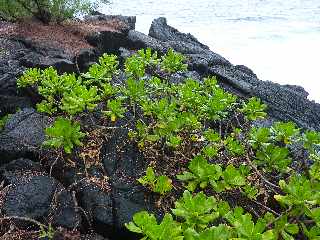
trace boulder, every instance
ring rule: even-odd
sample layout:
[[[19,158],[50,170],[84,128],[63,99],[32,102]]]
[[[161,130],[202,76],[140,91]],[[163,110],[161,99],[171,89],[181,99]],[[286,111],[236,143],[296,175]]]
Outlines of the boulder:
[[[82,208],[88,215],[90,218],[89,220],[92,222],[93,226],[97,232],[105,236],[109,234],[113,227],[115,219],[114,220],[113,202],[111,193],[102,189],[97,185],[84,180],[78,183],[75,191],[76,191],[79,204]]]
[[[113,15],[106,15],[96,11],[92,13],[91,14],[84,17],[85,21],[112,21],[120,23],[125,27],[130,30],[135,30],[136,16],[131,16]]]
[[[168,25],[167,26],[167,21],[165,17],[161,17],[159,18],[158,18],[153,21],[149,30],[149,36],[150,36],[157,39],[161,41],[166,41],[183,42],[195,44],[201,48],[205,49],[209,49],[209,47],[199,42],[194,36],[189,33],[187,34],[179,32],[178,30]]]
[[[0,192],[3,198],[3,201],[0,207],[3,215],[7,217],[13,216],[29,218],[42,221],[45,219],[50,219],[50,222],[56,227],[60,226],[65,228],[72,229],[76,228],[81,223],[81,216],[77,211],[71,193],[67,192],[56,180],[50,177],[41,175],[31,174],[19,175],[22,173],[13,172],[13,174],[17,174],[17,178],[6,188]],[[18,225],[22,227],[26,226],[30,223],[18,221]],[[46,221],[44,224],[48,224]]]
[[[132,220],[133,215],[138,211],[147,210],[154,211],[154,199],[150,196],[146,196],[144,189],[141,185],[137,183],[136,179],[145,173],[146,166],[146,162],[135,144],[128,140],[128,130],[120,126],[128,121],[120,121],[115,125],[119,127],[115,129],[107,140],[103,145],[101,152],[101,156],[105,172],[107,179],[108,187],[103,187],[102,181],[106,179],[100,172],[90,171],[90,174],[95,174],[95,181],[91,181],[90,178],[85,177],[81,180],[78,180],[75,189],[79,204],[88,214],[94,228],[99,234],[113,239],[114,236],[129,239],[133,239],[127,236],[131,236],[124,228],[124,224]]]
[[[102,53],[108,53],[119,54],[119,48],[122,47],[127,46],[127,36],[129,31],[135,29],[136,17],[131,16],[111,15],[106,15],[96,12],[95,15],[86,16],[85,19],[86,22],[92,22],[95,24],[101,22],[102,26],[106,21],[111,26],[107,26],[106,29],[100,28],[103,30],[93,32],[85,36],[86,39],[89,44],[95,47]]]
[[[153,209],[153,203],[147,199],[146,198],[142,186],[136,182],[136,179],[143,175],[146,168],[146,162],[135,144],[134,144],[128,140],[128,130],[119,128],[115,130],[111,138],[104,144],[102,156],[104,167],[109,177],[109,181],[112,188],[113,204],[116,228],[122,228],[124,224],[130,221],[134,213],[146,209]]]
[[[24,96],[20,96],[17,92],[16,83],[16,78],[21,75],[25,68],[19,65],[19,59],[23,54],[19,51],[24,48],[23,44],[19,42],[3,38],[0,38],[1,51],[0,52],[0,116],[10,113],[14,113],[19,108],[31,107],[32,104],[29,98]]]
[[[86,39],[89,44],[97,48],[101,53],[118,54],[119,52],[119,48],[127,45],[127,35],[128,31],[126,30],[104,30],[106,31],[94,32],[86,36]]]
[[[167,51],[170,47],[168,44],[164,43],[159,40],[155,39],[140,32],[134,30],[130,30],[128,34],[128,45],[123,47],[130,49],[137,49],[146,48],[150,48],[161,53],[163,53]]]
[[[19,61],[20,65],[29,68],[39,68],[44,69],[53,66],[60,74],[65,73],[70,73],[77,72],[76,64],[72,61],[73,55],[67,54],[65,50],[61,48],[52,47],[52,46],[41,43],[34,42],[28,39],[22,38],[14,38],[13,40],[21,42],[25,48]]]
[[[21,157],[36,159],[40,152],[42,143],[45,139],[44,129],[52,123],[52,119],[48,117],[38,113],[34,109],[28,108],[16,113],[12,115],[9,119],[4,129],[0,134],[0,154],[1,158],[0,165]]]
[[[30,108],[34,105],[32,99],[26,96],[16,96],[12,95],[0,94],[0,116],[3,116],[7,114],[12,114],[16,112],[17,110],[26,108]]]
[[[20,158],[3,165],[4,166],[0,167],[0,175],[1,175],[3,179],[5,179],[10,182],[14,179],[10,177],[13,176],[11,173],[14,172],[24,172],[28,171],[37,172],[44,172],[44,171],[39,163],[26,158]]]
[[[99,56],[99,52],[95,49],[82,49],[78,54],[75,58],[74,60],[76,63],[81,73],[82,72],[87,72],[87,71],[91,65],[98,61]]]

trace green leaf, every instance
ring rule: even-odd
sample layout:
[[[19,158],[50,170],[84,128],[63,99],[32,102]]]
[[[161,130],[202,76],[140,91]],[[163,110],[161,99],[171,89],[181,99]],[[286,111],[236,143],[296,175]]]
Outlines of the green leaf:
[[[303,229],[303,233],[307,236],[309,240],[319,240],[320,238],[320,227],[316,226],[312,226],[309,230],[302,222],[301,225]]]
[[[83,83],[87,86],[95,86],[100,87],[107,83],[111,79],[114,74],[117,74],[117,70],[119,63],[116,55],[108,54],[104,54],[99,58],[98,63],[91,65],[87,73],[83,74],[82,75],[83,79]]]
[[[284,191],[285,195],[275,195],[274,198],[282,204],[289,206],[312,206],[320,203],[320,183],[311,181],[303,176],[299,176],[293,175],[290,179],[288,183],[283,180],[279,182],[280,188]]]
[[[153,54],[151,48],[146,48],[148,49],[142,49],[137,51],[137,55],[141,58],[146,66],[155,66],[161,61],[158,58],[156,50]]]
[[[69,114],[73,115],[81,112],[85,110],[89,110],[91,111],[96,107],[97,103],[100,99],[100,97],[97,93],[97,90],[98,91],[96,87],[92,87],[88,89],[84,86],[79,85],[73,88],[70,93],[65,93],[62,100],[62,104],[60,108]]]
[[[258,195],[259,195],[259,191],[256,187],[251,185],[252,184],[248,184],[242,187],[242,190],[243,188],[245,195],[250,199],[254,199],[255,201]]]
[[[52,127],[46,128],[45,130],[47,138],[47,140],[42,145],[47,146],[55,148],[63,147],[65,151],[65,152],[70,154],[74,146],[74,145],[79,146],[83,145],[82,144],[79,140],[85,136],[85,134],[80,131],[80,124],[75,122],[76,123],[74,123],[67,119],[59,117],[60,118],[57,118]]]
[[[127,111],[126,107],[124,107],[123,108],[121,99],[116,99],[112,100],[108,100],[107,104],[108,110],[103,112],[105,115],[110,117],[112,122],[116,121],[117,118],[122,118],[124,117],[124,113]]]
[[[185,56],[180,53],[176,52],[172,49],[168,49],[170,50],[162,57],[161,66],[161,68],[165,71],[166,71],[170,73],[174,73],[180,71],[186,71],[187,69],[187,64],[184,64],[185,60],[186,60]]]
[[[0,132],[3,130],[6,124],[10,118],[11,116],[11,114],[8,114],[2,117],[0,117]]]
[[[244,146],[237,140],[230,136],[228,137],[227,137],[225,141],[226,147],[229,153],[233,156],[240,156],[244,155],[245,151]]]
[[[137,55],[133,55],[129,57],[128,57],[125,62],[125,71],[128,76],[137,79],[142,78],[145,74],[145,63],[144,59],[143,59]]]
[[[155,186],[154,191],[163,195],[164,194],[170,191],[171,191],[172,187],[172,180],[166,176],[162,175],[157,178]]]
[[[189,172],[185,172],[187,171],[183,172],[183,174],[177,175],[177,179],[183,181],[187,181],[195,179],[196,177],[195,175]]]
[[[146,211],[136,213],[133,217],[133,221],[124,226],[130,231],[143,234],[146,237],[143,239],[158,240],[183,240],[182,230],[178,223],[175,222],[170,214],[165,214],[164,218],[160,224],[158,224],[154,215],[146,212]]]
[[[195,239],[200,240],[211,240],[215,239],[224,240],[228,240],[232,238],[233,234],[233,232],[231,228],[223,224],[220,224],[220,225],[212,227],[209,228],[201,232]]]
[[[181,144],[182,140],[183,139],[179,136],[176,136],[170,135],[166,142],[168,146],[175,148],[176,148]]]
[[[260,99],[256,98],[257,97],[253,97],[249,99],[247,103],[244,103],[242,109],[239,110],[244,113],[248,120],[253,121],[259,119],[263,119],[267,115],[265,112],[267,105],[263,104]]]
[[[26,70],[21,77],[18,78],[17,83],[17,87],[20,88],[24,88],[30,86],[32,86],[38,83],[41,79],[41,70],[36,68],[30,68]]]
[[[154,186],[156,179],[156,177],[154,171],[152,167],[148,167],[146,171],[146,175],[141,178],[140,177],[137,181],[143,185],[145,186],[147,185]]]
[[[221,216],[225,216],[230,210],[230,206],[228,202],[224,201],[220,201],[218,204],[218,211],[220,215]]]
[[[262,146],[266,146],[270,143],[271,139],[271,136],[270,129],[262,127],[262,128],[253,127],[250,131],[249,136],[249,142],[253,148],[253,149],[257,149]]]
[[[236,232],[239,239],[253,239],[257,240],[266,239],[275,239],[274,236],[273,232],[270,231],[264,232],[266,227],[266,221],[260,217],[255,224],[253,220],[252,221],[252,217],[249,213],[243,214],[243,209],[239,208],[237,208],[232,212],[231,210],[227,215],[226,213],[225,217],[235,229]]]
[[[220,142],[221,139],[220,135],[213,130],[211,129],[206,130],[204,133],[203,133],[206,140],[208,140],[208,141],[216,143]]]
[[[281,230],[281,235],[284,240],[294,240],[294,237],[287,233],[288,232],[282,231]]]
[[[157,177],[154,172],[153,168],[152,167],[148,167],[146,171],[146,175],[136,180],[144,186],[149,186],[153,192],[159,193],[163,195],[168,192],[171,191],[172,187],[172,180],[166,176],[162,175]]]
[[[54,105],[55,104],[51,102],[46,100],[44,100],[42,101],[36,105],[37,111],[39,112],[46,113],[50,115],[51,115],[57,112],[57,107]]]
[[[215,145],[207,145],[207,146],[202,149],[204,150],[202,150],[205,156],[209,158],[212,158],[217,156],[218,154],[218,150],[219,150],[217,146]]]
[[[245,176],[241,175],[241,172],[234,167],[235,166],[231,165],[232,164],[228,165],[223,173],[223,177],[227,184],[228,183],[229,185],[240,186],[245,185],[246,183],[246,181]]]
[[[281,147],[271,144],[267,146],[258,150],[256,154],[256,156],[257,160],[255,161],[258,165],[262,166],[266,166],[269,170],[275,169],[279,171],[280,172],[286,172],[288,167],[291,163],[292,159],[288,156],[290,151],[286,148]]]
[[[299,232],[299,228],[297,224],[286,224],[285,228],[286,232],[287,232],[293,235],[297,234]]]
[[[310,152],[314,152],[314,147],[320,145],[320,132],[312,131],[308,130],[303,134],[304,148],[306,149],[310,151]]]
[[[215,197],[208,197],[202,192],[198,193],[194,196],[188,191],[184,191],[182,198],[175,202],[175,207],[176,208],[172,209],[173,214],[184,219],[185,224],[189,227],[194,227],[197,229],[202,229],[206,228],[208,224],[214,220],[219,217],[219,213],[217,211],[217,203]]]
[[[298,136],[300,132],[295,123],[291,122],[275,122],[272,127],[271,129],[273,132],[275,136],[275,139],[278,141],[285,142],[283,143],[288,144],[292,142]]]
[[[178,179],[185,181],[194,180],[189,182],[188,187],[189,191],[194,191],[197,185],[200,185],[201,188],[205,188],[209,183],[212,183],[220,178],[222,174],[222,170],[220,166],[216,164],[210,164],[200,155],[198,155],[190,162],[188,167],[191,172],[186,172],[185,171],[183,175],[178,175]]]
[[[140,100],[144,98],[146,94],[145,86],[145,82],[142,80],[136,80],[133,78],[131,78],[129,77],[126,82],[127,87],[122,90],[125,95],[132,101],[134,102]]]

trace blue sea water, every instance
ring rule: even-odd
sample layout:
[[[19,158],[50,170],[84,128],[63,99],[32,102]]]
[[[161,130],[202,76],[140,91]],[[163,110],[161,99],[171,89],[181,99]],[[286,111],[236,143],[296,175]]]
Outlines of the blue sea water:
[[[190,32],[202,42],[206,44],[214,51],[225,57],[234,64],[242,64],[251,68],[261,80],[269,80],[283,84],[302,85],[310,94],[309,98],[320,103],[320,0],[210,0],[110,0],[109,4],[102,6],[101,11],[106,14],[136,15],[137,19],[136,29],[147,34],[153,19],[162,16],[167,18],[169,24],[184,32]]]

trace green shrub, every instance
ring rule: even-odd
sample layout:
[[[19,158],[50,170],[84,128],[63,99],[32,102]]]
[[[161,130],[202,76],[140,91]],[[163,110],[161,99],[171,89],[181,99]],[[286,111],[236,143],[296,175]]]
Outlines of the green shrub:
[[[2,117],[0,117],[0,130],[1,132],[4,128],[7,122],[11,116],[11,114],[8,114]]]
[[[170,73],[174,73],[180,71],[186,71],[187,69],[187,64],[184,63],[186,59],[186,57],[180,53],[176,52],[172,49],[168,49],[170,50],[162,57],[161,65],[162,69]]]
[[[272,127],[271,130],[275,136],[275,140],[287,144],[292,143],[292,141],[296,140],[296,137],[300,134],[300,130],[297,128],[295,123],[291,122],[275,122]]]
[[[188,183],[186,187],[188,190],[193,192],[198,186],[202,189],[206,188],[209,184],[215,191],[220,192],[232,189],[237,188],[246,184],[246,176],[248,173],[243,165],[237,168],[230,164],[224,169],[218,164],[210,164],[202,155],[198,155],[190,162],[188,168],[191,172],[185,171],[181,174],[177,175],[177,179]]]
[[[244,155],[245,151],[245,149],[241,142],[231,136],[229,136],[225,139],[224,143],[225,141],[226,148],[228,152],[231,156],[240,156]]]
[[[82,74],[83,79],[83,83],[88,86],[90,86],[94,85],[99,87],[102,86],[110,81],[113,75],[117,74],[118,72],[117,67],[118,69],[119,62],[116,55],[110,54],[104,54],[100,57],[99,58],[98,63],[96,63],[90,66],[88,72],[84,74]]]
[[[182,229],[180,225],[174,221],[171,214],[165,214],[164,218],[160,224],[158,224],[156,219],[154,215],[144,211],[136,213],[133,217],[133,221],[125,225],[130,231],[138,233],[145,235],[144,240],[183,240],[184,238],[182,234]]]
[[[97,93],[98,89],[95,86],[88,89],[84,86],[76,86],[76,87],[72,89],[70,93],[66,92],[63,97],[62,102],[61,109],[65,111],[67,113],[71,115],[73,115],[82,112],[86,110],[92,111],[96,106],[98,101],[100,100],[100,96]]]
[[[17,87],[19,88],[23,88],[37,84],[41,79],[41,73],[42,73],[40,69],[36,68],[29,68],[31,69],[27,69],[24,73],[17,81]]]
[[[310,151],[310,152],[314,152],[316,146],[320,146],[320,132],[312,131],[308,130],[303,134],[304,148]]]
[[[234,238],[236,239],[259,240],[270,240],[274,239],[274,234],[272,230],[269,230],[265,231],[267,227],[267,223],[265,219],[259,218],[256,223],[253,220],[251,214],[247,213],[243,214],[243,209],[241,208],[237,208],[233,211],[230,211],[225,217],[228,221],[234,228],[235,231],[238,238]]]
[[[269,128],[262,127],[258,128],[256,127],[252,127],[249,133],[249,137],[248,141],[250,145],[251,145],[253,149],[257,149],[260,147],[264,147],[268,145],[271,141],[271,133]]]
[[[244,103],[242,109],[240,109],[241,113],[242,111],[247,118],[247,119],[253,121],[253,120],[262,119],[267,115],[265,112],[267,105],[262,103],[261,100],[255,97],[253,97],[249,99],[249,101]]]
[[[158,59],[158,55],[156,51],[152,53],[152,50],[149,48],[145,49],[142,49],[137,51],[137,55],[142,59],[146,67],[147,66],[156,66],[161,61]]]
[[[137,79],[142,78],[145,74],[145,64],[144,60],[137,55],[133,55],[126,59],[125,64],[125,71],[128,76]]]
[[[80,131],[80,124],[61,117],[60,117],[58,118],[57,118],[52,127],[46,128],[45,130],[47,138],[47,140],[42,145],[54,148],[58,148],[63,147],[63,148],[65,152],[70,154],[71,153],[74,146],[81,146],[82,144],[80,140],[86,135],[84,133]]]
[[[152,167],[148,167],[146,171],[146,175],[136,180],[144,186],[147,186],[151,188],[152,191],[160,194],[163,195],[168,192],[172,189],[172,180],[170,179],[166,176],[162,175],[160,176],[156,176]]]
[[[173,214],[167,213],[161,222],[156,221],[155,216],[146,212],[136,213],[132,222],[126,225],[129,230],[143,235],[143,239],[205,240],[218,239],[250,239],[257,240],[296,239],[320,239],[320,201],[319,197],[320,165],[319,147],[320,143],[320,133],[315,131],[302,132],[294,123],[275,122],[271,127],[252,127],[252,121],[265,117],[266,105],[256,98],[245,100],[239,99],[219,86],[216,77],[209,77],[201,81],[189,78],[180,83],[168,82],[168,74],[185,69],[185,58],[171,50],[159,61],[156,53],[148,49],[139,51],[127,60],[125,64],[126,78],[122,85],[117,82],[118,62],[114,55],[105,55],[84,74],[80,77],[70,74],[58,75],[53,68],[42,70],[32,69],[26,72],[17,82],[20,87],[31,87],[37,90],[44,100],[36,106],[39,111],[57,115],[63,110],[71,115],[95,108],[96,104],[106,102],[106,111],[101,111],[114,121],[127,111],[128,117],[133,115],[129,122],[116,126],[102,118],[97,127],[109,131],[118,127],[127,129],[130,140],[135,141],[146,160],[157,167],[157,175],[150,166],[138,181],[153,192],[160,193],[152,196],[160,211],[166,210],[175,203],[175,209],[171,209]],[[79,124],[63,119],[58,118],[54,126],[46,130],[48,140],[44,144],[54,147],[63,147],[69,154],[75,145],[80,145],[84,135],[80,130]],[[300,162],[297,154],[292,154],[295,143],[303,147]],[[183,184],[170,180],[173,172]],[[184,192],[183,186],[188,189],[179,201],[177,194]],[[234,205],[245,206],[245,210]],[[166,73],[160,72],[161,67]],[[295,160],[293,165],[291,157]]]
[[[50,21],[54,21],[59,23],[63,21],[77,16],[81,14],[89,13],[96,5],[89,0],[0,0],[0,16],[6,20],[10,20],[10,21],[33,16],[45,23],[49,23]]]
[[[123,118],[124,116],[123,114],[127,111],[126,107],[123,107],[121,99],[115,99],[113,100],[108,100],[107,104],[108,110],[103,112],[105,115],[110,117],[112,122],[116,121],[117,118]]]
[[[55,232],[55,230],[50,223],[49,225],[46,229],[44,226],[40,225],[39,238],[44,239],[53,240]]]
[[[183,219],[186,226],[184,227],[189,227],[198,230],[202,230],[206,228],[208,224],[212,222],[220,216],[217,210],[217,203],[216,199],[212,196],[208,197],[202,192],[197,193],[194,197],[189,191],[184,191],[182,198],[175,202],[175,207],[172,211],[174,215]]]
[[[280,172],[285,172],[288,170],[288,166],[290,165],[292,160],[289,156],[289,150],[286,148],[281,147],[270,144],[270,145],[257,151],[256,155],[256,159],[257,158],[255,162],[260,166],[266,167],[269,170],[275,169],[279,171]]]

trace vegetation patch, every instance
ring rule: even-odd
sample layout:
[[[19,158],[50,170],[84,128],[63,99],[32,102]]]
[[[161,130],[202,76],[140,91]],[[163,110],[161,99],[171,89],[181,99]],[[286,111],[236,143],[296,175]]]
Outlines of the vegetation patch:
[[[265,118],[267,106],[257,98],[241,99],[220,87],[217,80],[213,75],[200,80],[187,78],[177,84],[170,80],[171,74],[188,70],[184,56],[171,50],[160,59],[156,52],[147,49],[141,50],[125,60],[123,72],[119,68],[119,63],[115,55],[103,55],[97,64],[90,67],[88,73],[77,76],[73,74],[58,75],[52,67],[44,70],[30,69],[18,80],[18,87],[36,89],[43,100],[37,107],[38,111],[57,117],[55,123],[45,131],[49,139],[44,143],[48,147],[64,149],[67,154],[77,157],[73,150],[76,147],[87,151],[88,135],[96,129],[102,129],[109,133],[119,126],[127,130],[131,143],[136,144],[145,157],[147,169],[141,169],[141,177],[134,181],[145,186],[147,194],[153,194],[159,200],[155,203],[159,209],[166,212],[161,221],[152,213],[144,211],[134,214],[132,222],[125,225],[130,231],[141,234],[142,239],[162,240],[173,239],[254,239],[258,240],[277,239],[320,239],[320,158],[319,153],[320,133],[315,131],[304,131],[291,122],[275,122],[269,127],[258,127],[255,121]],[[89,127],[80,120],[85,116],[93,116],[97,116],[99,123]],[[298,156],[293,150],[298,147],[304,153]]]
[[[40,20],[45,23],[49,23],[50,21],[54,21],[59,23],[67,19],[73,18],[80,14],[86,13],[95,8],[91,1],[87,0],[0,0],[0,17],[6,20],[18,20],[22,18],[34,16]]]

